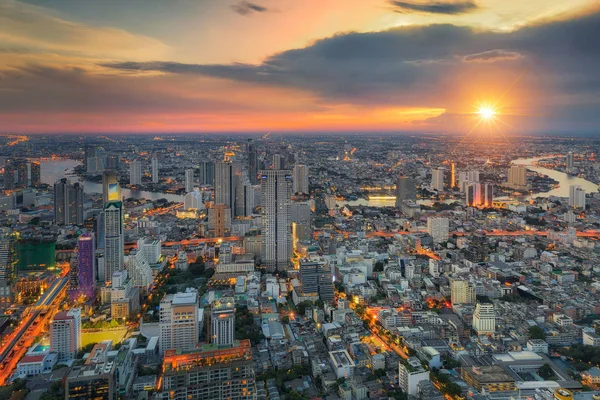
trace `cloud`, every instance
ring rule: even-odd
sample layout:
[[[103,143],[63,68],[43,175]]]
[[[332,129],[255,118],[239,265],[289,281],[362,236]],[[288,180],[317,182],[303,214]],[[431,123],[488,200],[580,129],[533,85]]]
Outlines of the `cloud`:
[[[521,53],[513,51],[508,51],[500,49],[495,49],[478,53],[466,55],[461,59],[465,62],[490,62],[510,60],[516,60],[523,57]]]
[[[403,1],[391,0],[390,4],[394,7],[394,11],[400,13],[416,12],[436,14],[442,14],[453,15],[469,13],[479,9],[475,2],[471,1],[446,2],[438,1],[429,1],[425,3],[420,3],[408,1]]]
[[[242,1],[238,3],[231,6],[232,10],[237,13],[241,15],[248,15],[256,12],[263,13],[269,11],[266,7],[247,1]]]

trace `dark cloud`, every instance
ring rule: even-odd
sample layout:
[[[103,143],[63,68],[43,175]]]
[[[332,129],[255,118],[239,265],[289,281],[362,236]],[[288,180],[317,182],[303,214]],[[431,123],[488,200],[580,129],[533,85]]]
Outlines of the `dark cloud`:
[[[251,2],[246,1],[242,1],[238,3],[231,6],[231,9],[235,12],[241,15],[248,15],[257,12],[261,13],[263,12],[267,12],[268,8],[259,5]]]
[[[496,49],[473,54],[467,55],[462,58],[464,62],[491,62],[507,60],[515,60],[523,57],[523,54],[513,51],[508,51],[500,49]]]
[[[453,15],[469,13],[479,9],[475,2],[471,1],[444,2],[438,1],[428,1],[424,3],[405,1],[401,1],[391,0],[390,3],[393,7],[394,11],[400,13],[416,12],[436,14],[442,14]]]

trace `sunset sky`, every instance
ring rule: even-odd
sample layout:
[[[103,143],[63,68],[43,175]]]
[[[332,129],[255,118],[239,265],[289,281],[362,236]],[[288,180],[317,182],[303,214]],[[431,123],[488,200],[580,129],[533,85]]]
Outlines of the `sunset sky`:
[[[515,133],[591,133],[600,131],[600,8],[597,0],[403,0],[264,0],[242,1],[218,0],[112,0],[92,1],[70,0],[0,1],[0,132],[243,132],[376,131],[465,133],[474,125],[474,114],[479,104],[496,105],[499,116],[492,129]]]

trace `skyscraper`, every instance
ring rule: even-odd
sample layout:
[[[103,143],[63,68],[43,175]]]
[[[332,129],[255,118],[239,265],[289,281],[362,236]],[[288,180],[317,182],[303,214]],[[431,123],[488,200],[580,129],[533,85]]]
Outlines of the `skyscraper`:
[[[580,208],[584,209],[586,203],[585,192],[583,188],[579,185],[570,185],[569,206],[576,208]]]
[[[248,141],[247,153],[248,163],[248,174],[249,180],[252,185],[257,185],[258,167],[258,160],[256,144],[251,138]]]
[[[215,165],[215,171],[214,190],[215,204],[224,204],[233,211],[235,210],[235,194],[236,186],[241,178],[241,166],[239,163],[224,161],[226,162],[217,162]]]
[[[451,279],[450,283],[451,295],[451,300],[452,304],[474,304],[476,301],[476,296],[475,289],[474,285],[470,282],[466,280],[462,279]]]
[[[210,321],[211,343],[221,346],[233,344],[235,339],[235,308],[234,299],[231,297],[225,297],[214,302],[211,312]]]
[[[431,188],[434,190],[439,191],[443,191],[444,189],[444,170],[440,168],[437,168],[432,170]]]
[[[40,162],[32,162],[30,165],[30,171],[31,175],[30,184],[32,187],[36,187],[40,185],[41,183],[41,166]]]
[[[65,177],[54,184],[54,209],[55,223],[58,225],[82,225],[84,220],[83,215],[83,208],[84,196],[83,187],[78,183],[71,185]]]
[[[263,170],[261,173],[261,192],[262,260],[270,271],[288,268],[292,251],[292,236],[290,210],[290,201],[292,186],[291,172],[286,170]]]
[[[299,277],[303,293],[318,293],[319,299],[325,302],[331,302],[334,298],[333,280],[330,266],[326,263],[305,259],[300,261],[300,272]]]
[[[416,200],[416,187],[413,179],[410,178],[403,175],[398,177],[396,184],[396,207],[399,208],[403,200]]]
[[[496,322],[494,305],[490,303],[477,303],[475,310],[473,314],[473,328],[477,333],[478,335],[491,334],[495,332],[495,322]]]
[[[519,165],[514,165],[510,167],[508,174],[508,185],[519,188],[525,188],[527,183],[526,178],[526,172],[527,170],[525,166]]]
[[[573,152],[569,151],[567,154],[566,159],[566,164],[567,170],[572,170],[574,167],[574,156]]]
[[[472,182],[467,185],[466,194],[466,202],[467,206],[471,207],[475,207],[481,205],[482,201],[481,186],[478,182]]]
[[[160,303],[159,308],[159,345],[161,353],[167,350],[189,350],[197,347],[202,326],[202,313],[198,305],[198,293],[193,289],[187,289],[186,292],[166,295]]]
[[[450,180],[450,188],[455,188],[456,184],[456,172],[455,163],[453,162],[451,163]]]
[[[309,194],[309,168],[305,165],[295,165],[293,169],[293,193],[300,193]]]
[[[215,163],[211,161],[205,161],[200,163],[199,184],[202,185],[214,185],[215,173]]]
[[[104,256],[105,274],[104,278],[105,282],[111,281],[113,273],[122,269],[124,264],[124,245],[123,222],[123,205],[121,201],[110,201],[104,204],[104,220],[105,226],[104,230],[105,240],[105,251]]]
[[[83,234],[78,238],[77,246],[72,259],[70,274],[69,291],[69,295],[72,301],[79,299],[83,295],[87,301],[93,301],[95,297],[95,278],[96,272],[95,259],[95,239],[93,234]]]
[[[493,196],[494,188],[492,183],[484,183],[481,185],[482,197],[482,205],[486,207],[492,207],[493,205]]]
[[[212,233],[213,237],[224,237],[229,235],[231,227],[231,210],[224,204],[213,204],[211,208],[208,209],[208,221],[209,229]]]
[[[285,157],[280,154],[274,154],[273,157],[273,169],[277,170],[281,170],[285,168]]]
[[[16,178],[14,165],[11,161],[7,161],[4,166],[4,188],[8,190],[16,188],[15,187],[15,178]]]
[[[186,193],[191,193],[194,189],[194,170],[192,169],[186,169],[185,172],[185,183]]]
[[[103,174],[102,180],[103,190],[103,203],[110,201],[122,201],[121,190],[116,171],[112,170],[106,170]]]
[[[435,243],[440,243],[448,241],[449,231],[449,222],[448,218],[440,217],[428,217],[427,222],[427,229],[429,234],[433,239]]]
[[[142,176],[141,161],[137,160],[132,160],[130,166],[130,185],[141,185],[142,181]]]
[[[58,358],[59,362],[66,361],[73,359],[81,348],[82,344],[81,337],[81,310],[78,308],[74,308],[67,311],[63,311],[56,314],[53,319],[50,325],[50,351],[54,352],[58,352]]]
[[[153,183],[158,183],[159,181],[159,167],[158,158],[154,157],[153,157],[151,161],[152,182]]]

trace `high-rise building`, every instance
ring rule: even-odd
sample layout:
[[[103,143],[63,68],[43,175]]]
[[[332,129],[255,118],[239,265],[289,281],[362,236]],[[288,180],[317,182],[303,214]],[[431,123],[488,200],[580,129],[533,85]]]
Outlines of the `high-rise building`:
[[[161,256],[162,249],[162,245],[161,240],[147,237],[138,239],[137,244],[137,248],[138,252],[141,251],[146,259],[150,264],[154,264],[158,263]]]
[[[492,183],[484,183],[481,185],[482,197],[482,205],[486,207],[492,207],[493,205],[493,198],[494,188]]]
[[[283,170],[285,167],[285,157],[280,154],[274,154],[273,157],[273,169],[278,170]]]
[[[255,376],[253,366],[251,343],[247,339],[236,342],[231,346],[216,349],[213,345],[205,345],[199,348],[186,351],[169,350],[165,352],[164,359],[161,384],[158,389],[159,398],[199,400],[209,399],[220,400],[252,400],[257,398]]]
[[[471,170],[467,172],[467,178],[469,182],[480,182],[479,171],[475,170]]]
[[[213,204],[211,208],[208,209],[208,225],[213,237],[224,237],[229,235],[231,227],[231,210],[224,204]]]
[[[95,239],[93,234],[83,234],[78,239],[76,248],[71,261],[69,288],[69,294],[71,301],[77,301],[84,297],[83,301],[94,301],[95,297],[96,263],[95,250]]]
[[[133,160],[130,164],[130,185],[141,185],[142,181],[142,174],[141,161],[139,160]]]
[[[262,260],[270,272],[279,269],[284,270],[288,268],[292,252],[292,227],[290,215],[290,211],[292,184],[291,172],[286,170],[262,170],[261,175],[261,212]]]
[[[419,359],[413,356],[404,361],[399,362],[399,386],[408,396],[412,397],[418,395],[418,386],[421,381],[429,381],[429,370],[425,369]]]
[[[30,186],[36,187],[40,185],[41,183],[41,166],[40,162],[32,162],[30,165],[30,174],[31,172]]]
[[[6,280],[12,274],[13,270],[14,241],[12,235],[7,233],[3,233],[0,229],[0,280]]]
[[[295,165],[293,169],[293,193],[300,193],[309,194],[309,168],[305,165]]]
[[[214,302],[212,307],[210,317],[210,321],[211,343],[215,344],[219,346],[232,345],[235,339],[235,307],[234,298],[230,297],[224,297]]]
[[[248,174],[249,180],[252,185],[256,185],[258,180],[258,158],[256,144],[251,138],[248,141],[247,153],[248,163]]]
[[[200,163],[199,172],[199,185],[214,185],[215,181],[215,163],[211,161],[205,161]]]
[[[102,180],[103,190],[103,203],[110,201],[122,201],[121,190],[117,174],[115,170],[107,170],[103,172]]]
[[[54,209],[55,223],[58,225],[82,225],[84,221],[83,214],[83,208],[84,196],[83,187],[78,183],[71,185],[65,177],[54,184]]]
[[[244,177],[244,182],[238,185],[236,189],[236,210],[235,215],[240,217],[253,215],[254,206],[258,205],[256,201],[256,195],[260,188],[258,185],[252,185],[248,179],[249,178]]]
[[[204,208],[204,205],[202,195],[203,194],[197,189],[187,193],[184,197],[184,210],[199,210]]]
[[[440,243],[448,241],[449,233],[449,222],[448,218],[440,217],[428,217],[427,222],[427,229],[430,236],[432,236],[434,243]]]
[[[574,155],[572,151],[570,151],[567,153],[566,160],[566,164],[567,170],[572,170],[574,167]]]
[[[585,209],[586,200],[585,195],[585,190],[579,185],[570,185],[569,200],[569,206],[576,208],[580,208]]]
[[[151,161],[151,163],[152,183],[158,183],[159,181],[159,165],[158,158],[154,157],[153,157]]]
[[[133,286],[140,288],[140,291],[145,292],[151,285],[154,279],[152,269],[149,262],[146,258],[143,251],[139,250],[131,250],[128,256],[124,256],[124,266],[133,282]]]
[[[527,170],[525,166],[519,165],[514,165],[510,167],[508,174],[508,185],[514,187],[520,188],[524,188],[527,186],[526,175]]]
[[[78,308],[74,308],[67,311],[58,312],[54,317],[50,325],[50,351],[58,353],[58,358],[59,362],[73,359],[82,346],[81,335],[81,310]]]
[[[331,302],[334,298],[333,280],[330,266],[325,262],[314,261],[307,259],[303,259],[300,263],[300,272],[299,276],[303,294],[314,293],[318,294],[320,300],[326,302]]]
[[[456,187],[456,170],[455,163],[453,162],[451,163],[450,178],[450,185],[449,185],[451,189]]]
[[[198,305],[198,293],[193,289],[187,289],[186,292],[181,292],[174,294],[167,294],[160,303],[159,308],[159,343],[160,351],[164,352],[168,350],[188,350],[196,348],[198,344],[203,321],[203,312]]]
[[[402,175],[403,176],[399,176],[396,182],[396,207],[400,208],[403,200],[416,200],[416,188],[415,183],[413,179]]]
[[[110,201],[104,204],[104,232],[105,238],[104,242],[105,246],[104,258],[105,276],[104,275],[105,282],[109,282],[112,278],[113,273],[122,269],[124,264],[124,239],[123,226],[124,220],[123,205],[121,201]]]
[[[194,170],[192,169],[186,169],[185,172],[185,183],[186,193],[191,193],[194,189]]]
[[[8,190],[14,189],[15,187],[16,173],[14,165],[11,161],[7,161],[4,166],[4,188]]]
[[[469,281],[462,279],[452,279],[450,287],[451,291],[451,300],[452,304],[474,304],[476,301],[476,294],[474,285]]]
[[[95,172],[95,159],[94,162],[94,166],[93,171],[88,170],[88,162],[89,164],[91,158],[95,158],[96,156],[96,147],[85,144],[84,151],[84,168],[85,166],[87,172],[91,172]]]
[[[467,185],[466,194],[466,202],[467,206],[471,207],[475,207],[481,205],[482,201],[481,186],[478,182],[472,182]]]
[[[473,328],[477,333],[478,335],[489,334],[493,334],[495,331],[495,325],[496,319],[494,305],[490,303],[477,303],[475,310],[473,314]]]
[[[432,170],[431,188],[434,190],[439,191],[443,191],[444,189],[444,170],[440,168],[437,168]]]
[[[105,167],[108,169],[112,169],[116,170],[119,168],[120,164],[120,157],[116,155],[111,155],[107,157]]]
[[[217,162],[215,165],[215,171],[214,190],[215,204],[224,204],[233,211],[235,211],[235,195],[236,187],[241,177],[242,171],[241,164],[234,162],[223,161],[225,162]]]

